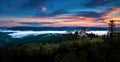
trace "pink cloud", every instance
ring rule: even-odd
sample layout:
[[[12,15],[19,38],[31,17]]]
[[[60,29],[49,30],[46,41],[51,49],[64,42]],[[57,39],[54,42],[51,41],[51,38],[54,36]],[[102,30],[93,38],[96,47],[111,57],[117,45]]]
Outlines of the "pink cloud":
[[[42,7],[41,8],[42,11],[46,11],[48,9],[44,6]]]

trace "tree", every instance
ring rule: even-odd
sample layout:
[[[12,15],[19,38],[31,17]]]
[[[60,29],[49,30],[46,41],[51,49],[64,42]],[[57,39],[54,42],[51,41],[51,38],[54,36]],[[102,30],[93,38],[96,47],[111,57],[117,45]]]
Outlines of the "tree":
[[[114,24],[115,20],[110,20],[109,24],[110,36],[111,37],[113,37],[114,27],[115,29],[115,22]]]

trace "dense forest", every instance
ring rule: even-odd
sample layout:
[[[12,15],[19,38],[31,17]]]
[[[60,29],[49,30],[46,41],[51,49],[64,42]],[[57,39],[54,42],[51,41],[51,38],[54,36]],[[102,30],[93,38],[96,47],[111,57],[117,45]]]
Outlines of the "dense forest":
[[[120,36],[115,36],[112,38],[108,36],[97,36],[93,34],[88,34],[88,37],[84,38],[79,38],[77,34],[71,34],[59,35],[55,35],[49,34],[48,38],[43,35],[42,36],[44,37],[39,36],[31,37],[26,37],[22,39],[11,39],[7,34],[6,36],[5,33],[0,33],[5,35],[0,36],[1,43],[3,41],[7,41],[8,44],[5,44],[4,42],[0,45],[2,45],[0,48],[0,62],[31,62],[29,61],[36,62],[120,62]],[[7,46],[2,46],[5,45]]]

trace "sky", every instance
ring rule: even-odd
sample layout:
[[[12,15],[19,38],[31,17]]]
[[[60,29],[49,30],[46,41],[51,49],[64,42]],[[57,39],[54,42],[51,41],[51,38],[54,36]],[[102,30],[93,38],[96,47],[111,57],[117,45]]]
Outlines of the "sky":
[[[120,27],[120,0],[0,0],[0,26],[9,26],[7,27],[14,26],[34,26],[38,27],[45,26],[52,26],[56,27],[65,26],[79,26],[98,27],[104,27],[108,26],[109,21],[112,20],[116,20],[115,22],[116,26]]]

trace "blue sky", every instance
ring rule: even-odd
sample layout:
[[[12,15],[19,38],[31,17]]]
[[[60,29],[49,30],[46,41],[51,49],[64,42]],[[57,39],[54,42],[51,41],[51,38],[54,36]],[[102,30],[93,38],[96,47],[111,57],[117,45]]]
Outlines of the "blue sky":
[[[107,26],[108,20],[115,19],[115,20],[119,20],[120,18],[120,0],[0,0],[0,26]],[[119,21],[118,21],[116,23],[119,27]]]

